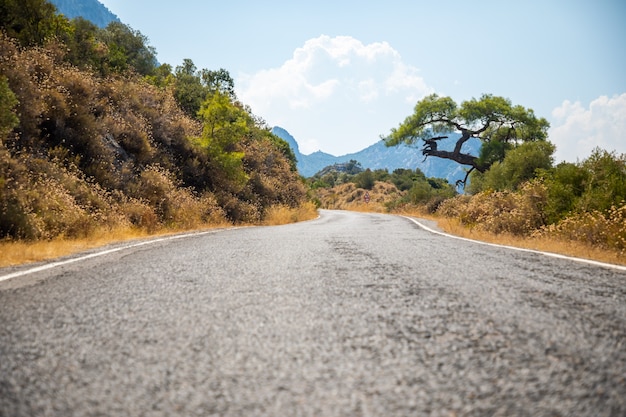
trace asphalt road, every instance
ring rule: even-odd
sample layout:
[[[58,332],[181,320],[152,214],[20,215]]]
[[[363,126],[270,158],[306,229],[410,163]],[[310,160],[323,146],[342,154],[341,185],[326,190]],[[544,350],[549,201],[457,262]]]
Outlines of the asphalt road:
[[[323,211],[319,220],[283,226],[230,229],[124,249],[0,282],[0,416],[467,416],[626,416],[626,271],[452,239],[425,231],[406,218],[386,215]],[[16,270],[0,270],[0,277]]]

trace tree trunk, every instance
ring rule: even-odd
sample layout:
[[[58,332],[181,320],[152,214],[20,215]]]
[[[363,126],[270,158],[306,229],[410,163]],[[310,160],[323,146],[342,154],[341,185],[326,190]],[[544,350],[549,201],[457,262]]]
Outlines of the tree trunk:
[[[425,157],[432,156],[452,160],[462,165],[468,165],[480,172],[485,172],[488,168],[488,166],[484,166],[478,163],[478,157],[467,154],[461,152],[462,145],[472,137],[475,132],[470,131],[466,129],[461,129],[462,135],[456,142],[454,150],[451,153],[450,151],[438,150],[437,145],[437,141],[448,136],[443,136],[435,137],[430,139],[424,140],[425,144],[422,150],[422,152]]]
[[[439,150],[427,149],[429,150],[424,149],[423,152],[425,156],[433,156],[445,159],[449,159],[454,161],[462,165],[467,165],[472,167],[480,172],[484,172],[487,168],[482,166],[478,164],[478,157],[454,151],[454,152]]]

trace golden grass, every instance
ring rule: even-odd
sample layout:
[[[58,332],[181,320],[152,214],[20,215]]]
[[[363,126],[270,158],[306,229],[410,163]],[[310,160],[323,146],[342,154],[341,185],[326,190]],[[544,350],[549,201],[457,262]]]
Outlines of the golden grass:
[[[149,233],[145,229],[133,228],[119,228],[112,230],[99,230],[84,238],[76,239],[70,239],[61,237],[50,240],[30,241],[20,241],[8,240],[0,241],[0,267],[4,267],[49,260],[114,243],[149,237],[169,235],[194,230],[203,230],[220,227],[230,226],[230,223],[205,224],[199,227],[190,228],[162,229]],[[306,203],[297,208],[290,208],[282,206],[276,206],[271,208],[263,225],[277,225],[309,220],[317,217],[317,209],[313,203]]]
[[[50,240],[32,241],[16,241],[10,240],[0,241],[0,267],[9,266],[52,259],[68,255],[97,247],[104,246],[111,243],[131,240],[148,236],[148,233],[142,230],[127,228],[121,228],[115,230],[95,232],[92,236],[79,239],[69,239],[61,237]]]
[[[291,208],[286,206],[281,205],[273,206],[268,209],[264,220],[261,224],[265,225],[280,225],[315,219],[318,215],[315,205],[311,202],[307,202],[295,208]]]
[[[504,233],[496,234],[464,226],[458,219],[439,216],[428,214],[418,211],[411,211],[402,213],[411,216],[425,218],[436,222],[439,228],[448,233],[457,236],[480,241],[559,254],[619,265],[626,265],[626,260],[622,254],[617,251],[613,251],[592,246],[582,242],[556,239],[545,237],[520,237]]]
[[[27,263],[48,260],[117,242],[121,242],[136,239],[166,235],[189,231],[185,229],[176,230],[166,229],[153,233],[149,233],[142,229],[130,228],[119,228],[114,230],[99,231],[86,238],[76,239],[57,238],[49,241],[0,241],[0,267],[12,266]],[[578,257],[608,263],[626,265],[626,260],[619,252],[602,249],[576,241],[567,241],[542,237],[520,237],[502,233],[495,234],[462,225],[458,219],[427,214],[421,211],[410,210],[397,213],[411,216],[425,218],[436,222],[439,227],[447,233],[457,236],[475,240]],[[315,205],[309,202],[295,208],[283,206],[274,206],[268,210],[263,225],[280,225],[314,219],[318,214]],[[386,212],[381,205],[358,203],[346,209],[362,212]],[[199,230],[226,226],[227,224],[207,224]]]
[[[114,243],[149,237],[165,236],[192,230],[202,230],[226,226],[227,224],[207,224],[202,227],[191,229],[162,229],[149,233],[145,229],[133,228],[118,228],[111,230],[99,230],[87,237],[81,238],[68,238],[60,237],[49,240],[30,241],[14,240],[8,240],[0,241],[0,267],[12,266],[53,259]]]

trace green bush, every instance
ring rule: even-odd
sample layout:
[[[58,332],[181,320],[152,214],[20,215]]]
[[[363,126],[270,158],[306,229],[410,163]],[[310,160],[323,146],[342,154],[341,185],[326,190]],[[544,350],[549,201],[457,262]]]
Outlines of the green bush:
[[[553,163],[553,159],[552,155],[555,150],[555,146],[549,142],[545,141],[536,141],[532,142],[526,142],[507,152],[505,158],[500,162],[494,162],[490,169],[483,173],[475,171],[471,174],[470,184],[467,191],[471,193],[476,193],[488,190],[500,191],[505,190],[515,190],[526,181],[535,177],[539,170],[546,170],[551,168]]]

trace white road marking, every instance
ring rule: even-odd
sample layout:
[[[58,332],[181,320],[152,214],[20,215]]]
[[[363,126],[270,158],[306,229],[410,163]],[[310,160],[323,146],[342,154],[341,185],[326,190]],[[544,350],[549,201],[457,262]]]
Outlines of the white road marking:
[[[160,238],[122,246],[61,261],[52,262],[32,268],[14,272],[0,277],[0,282],[19,277],[74,263],[124,250],[161,242],[193,236],[198,236],[206,234],[214,233],[218,230],[210,230],[203,232],[197,232]],[[485,242],[461,237],[452,235],[435,230],[421,223],[415,219],[407,216],[400,216],[409,220],[428,232],[456,239],[480,244],[495,247],[503,248],[525,252],[533,253],[556,258],[569,260],[588,264],[603,267],[626,271],[626,266],[617,265],[552,253]]]
[[[152,244],[172,240],[213,233],[224,229],[215,229],[202,232],[195,232],[159,238],[156,239],[129,244],[118,247],[89,254],[61,261],[52,262],[32,268],[14,272],[0,277],[0,282],[19,277],[39,272],[69,264],[113,253],[124,250]]]
[[[406,216],[401,216],[411,221],[428,232],[451,238],[480,244],[495,247],[503,248],[525,252],[539,254],[546,256],[578,262],[602,267],[615,269],[623,271],[626,271],[626,266],[612,264],[596,261],[568,256],[554,253],[510,246],[497,244],[470,239],[449,234],[435,230],[421,223],[416,219]]]

